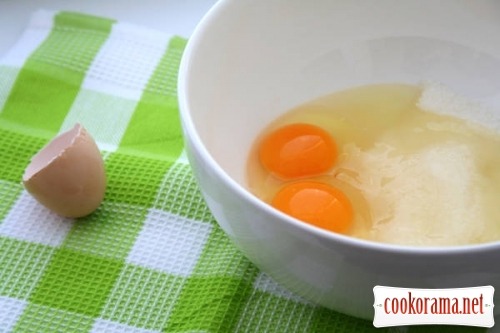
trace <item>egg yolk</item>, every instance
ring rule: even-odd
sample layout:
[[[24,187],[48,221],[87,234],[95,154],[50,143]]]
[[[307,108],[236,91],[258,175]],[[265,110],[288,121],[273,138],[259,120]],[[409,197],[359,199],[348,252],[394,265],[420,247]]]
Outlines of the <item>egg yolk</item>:
[[[337,157],[337,147],[332,137],[324,130],[317,126],[309,124],[300,123],[289,125],[282,127],[271,133],[263,139],[259,147],[259,159],[263,166],[271,173],[283,179],[287,179],[315,175],[322,173],[330,169],[333,165]]]
[[[343,192],[327,184],[313,181],[302,181],[289,184],[285,186],[276,194],[271,203],[277,209],[291,216],[303,221],[325,229],[339,233],[346,233],[352,224],[353,216],[353,210],[350,202]]]

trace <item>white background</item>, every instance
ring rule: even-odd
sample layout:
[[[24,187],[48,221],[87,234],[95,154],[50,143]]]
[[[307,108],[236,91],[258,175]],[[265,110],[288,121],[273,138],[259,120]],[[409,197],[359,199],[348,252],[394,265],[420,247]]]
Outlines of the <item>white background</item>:
[[[116,19],[122,21],[133,23],[186,37],[190,36],[196,25],[206,12],[215,4],[216,0],[0,0],[0,56],[4,54],[15,42],[20,36],[27,25],[31,14],[38,9],[57,10],[68,10],[84,12]]]

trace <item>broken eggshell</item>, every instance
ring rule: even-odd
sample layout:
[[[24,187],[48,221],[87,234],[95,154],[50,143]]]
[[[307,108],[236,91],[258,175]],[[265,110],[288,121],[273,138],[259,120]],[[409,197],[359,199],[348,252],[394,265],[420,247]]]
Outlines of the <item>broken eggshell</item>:
[[[95,142],[82,125],[76,124],[73,128],[57,136],[36,154],[27,167],[23,176],[23,183],[27,191],[40,203],[54,212],[64,217],[76,218],[91,214],[100,204],[105,194],[106,180],[103,159]]]

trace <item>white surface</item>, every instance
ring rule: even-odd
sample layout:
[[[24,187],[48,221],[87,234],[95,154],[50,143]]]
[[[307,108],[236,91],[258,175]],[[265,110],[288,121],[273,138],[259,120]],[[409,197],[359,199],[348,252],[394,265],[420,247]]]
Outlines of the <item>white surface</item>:
[[[212,229],[212,224],[193,220],[157,209],[150,209],[140,233],[134,245],[127,258],[126,262],[145,267],[169,274],[187,277],[191,275],[197,263]],[[174,240],[169,242],[165,242],[166,239]]]
[[[56,10],[67,10],[83,12],[115,19],[120,21],[132,23],[185,37],[189,37],[197,24],[202,17],[217,0],[123,0],[119,1],[107,0],[0,0],[0,56],[4,54],[15,42],[21,35],[29,20],[31,13],[39,9]]]
[[[23,191],[9,212],[4,221],[0,226],[0,235],[31,242],[56,247],[61,246],[72,226],[71,219],[61,217],[38,203],[27,191]]]

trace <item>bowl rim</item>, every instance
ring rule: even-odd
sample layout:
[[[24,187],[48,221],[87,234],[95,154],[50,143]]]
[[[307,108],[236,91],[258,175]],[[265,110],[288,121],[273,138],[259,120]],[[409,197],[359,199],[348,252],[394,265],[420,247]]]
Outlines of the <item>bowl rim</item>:
[[[263,211],[267,214],[276,216],[280,221],[300,231],[347,247],[382,253],[422,256],[451,256],[500,251],[500,240],[474,244],[447,246],[414,246],[393,244],[356,238],[351,236],[339,234],[317,227],[292,217],[276,209],[262,201],[229,175],[209,152],[198,133],[192,117],[189,90],[191,71],[190,71],[192,59],[196,56],[196,51],[205,34],[209,31],[212,22],[216,21],[221,12],[231,3],[236,1],[228,0],[218,0],[202,18],[194,30],[185,47],[181,60],[178,73],[177,87],[180,118],[183,129],[183,135],[191,139],[193,147],[206,163],[205,167],[211,170],[225,186],[233,192],[242,200]]]

